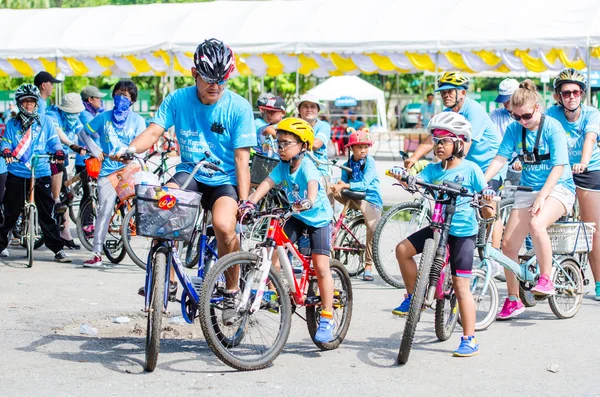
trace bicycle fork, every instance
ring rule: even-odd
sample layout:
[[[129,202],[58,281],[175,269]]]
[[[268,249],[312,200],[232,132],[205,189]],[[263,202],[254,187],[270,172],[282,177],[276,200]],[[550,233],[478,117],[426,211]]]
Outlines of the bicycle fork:
[[[249,310],[251,314],[259,310],[263,295],[268,281],[268,277],[272,262],[273,247],[262,246],[260,249],[260,253],[259,257],[261,258],[259,269],[253,269],[248,278],[251,282],[250,288],[246,287],[243,292],[239,307],[243,308],[247,307],[253,293],[254,295],[253,300]]]

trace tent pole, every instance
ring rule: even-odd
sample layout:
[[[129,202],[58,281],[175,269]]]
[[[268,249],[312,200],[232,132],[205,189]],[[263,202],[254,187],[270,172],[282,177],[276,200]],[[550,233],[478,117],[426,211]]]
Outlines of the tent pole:
[[[264,76],[261,76],[261,80],[260,91],[262,93],[264,93],[265,87],[265,85]]]
[[[298,98],[299,98],[299,63],[298,56],[296,56],[296,84],[296,88],[295,97]]]
[[[169,53],[169,73],[168,71],[169,77],[169,92],[173,92],[175,90],[174,73],[174,54],[171,50]]]
[[[253,101],[252,96],[252,77],[250,74],[248,77],[248,101],[252,104]]]
[[[591,90],[591,48],[588,42],[587,51],[587,57],[586,61],[587,71],[587,84],[586,101],[588,106],[592,105]]]

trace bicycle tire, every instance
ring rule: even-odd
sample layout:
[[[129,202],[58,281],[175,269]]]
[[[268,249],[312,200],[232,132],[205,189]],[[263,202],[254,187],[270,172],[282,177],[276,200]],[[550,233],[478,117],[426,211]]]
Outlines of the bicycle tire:
[[[452,287],[452,277],[449,263],[446,267],[446,272],[444,280],[443,291],[451,291],[448,297],[444,296],[442,299],[436,299],[435,320],[435,330],[437,338],[441,341],[445,341],[449,339],[454,331],[459,317],[457,297]]]
[[[153,372],[157,364],[160,347],[160,335],[162,327],[162,320],[164,305],[165,289],[166,267],[167,254],[164,249],[159,249],[154,255],[152,271],[152,276],[150,288],[151,293],[150,300],[150,305],[147,320],[147,328],[145,348],[145,371],[149,372]]]
[[[27,267],[31,268],[33,264],[33,254],[35,246],[36,236],[36,226],[37,222],[36,211],[35,207],[31,206],[28,208],[26,237],[27,243],[27,252],[28,262]]]
[[[126,254],[125,247],[124,247],[122,230],[124,223],[124,219],[125,219],[123,207],[122,206],[118,208],[119,215],[121,218],[121,222],[120,229],[122,231],[115,236],[113,233],[110,233],[110,226],[109,231],[107,238],[110,236],[112,239],[117,241],[116,245],[117,245],[116,249],[112,250],[108,248],[106,238],[103,246],[103,250],[105,254],[111,263],[117,264],[121,262],[124,258]],[[116,215],[115,216],[114,212],[110,222],[113,223]]]
[[[240,266],[240,274],[248,278],[240,280],[241,295],[246,288],[253,288],[254,275],[256,270],[260,268],[260,259],[258,255],[248,252],[236,252],[223,256],[210,270],[203,281],[200,293],[199,314],[201,327],[205,338],[210,348],[221,361],[231,367],[243,371],[262,369],[270,365],[280,353],[285,345],[291,328],[291,305],[288,292],[276,270],[271,268],[269,272],[269,278],[277,295],[278,305],[276,313],[261,308],[253,313],[245,311],[240,312],[241,316],[237,323],[231,326],[216,324],[220,318],[217,312],[222,309],[222,294],[224,290],[224,273],[229,269],[235,266]],[[223,335],[228,329],[232,330],[233,335],[238,335],[239,329],[244,326],[244,336],[241,340],[236,338],[236,343],[229,343],[233,339],[228,337],[223,344]],[[256,354],[252,355],[253,349],[249,344],[255,342],[261,342],[275,334],[273,343],[256,350]],[[272,323],[277,329],[258,338],[253,335],[254,331],[261,332]],[[269,322],[260,323],[263,316]],[[273,314],[280,317],[275,318]]]
[[[508,219],[508,216],[514,205],[515,199],[513,198],[510,198],[501,200],[498,206],[499,213],[500,217],[503,221],[503,226],[505,226]],[[476,242],[479,259],[483,261],[484,255],[484,247],[488,237],[487,232],[487,228],[482,225],[478,228],[477,238]],[[504,212],[508,211],[508,213]]]
[[[75,214],[74,205],[72,204],[68,206],[69,217],[72,222],[75,223],[77,222],[77,218]]]
[[[519,298],[522,302],[524,306],[529,308],[532,307],[536,306],[538,302],[533,295],[530,290],[524,287],[522,282],[520,282],[519,285]]]
[[[556,294],[549,298],[549,304],[552,311],[558,319],[565,319],[570,318],[576,315],[582,303],[583,297],[583,276],[579,265],[573,258],[565,257],[560,261],[560,265],[572,280],[568,280],[565,274],[559,267],[553,267],[551,279],[555,286],[569,284],[571,289],[568,292],[563,289],[556,289]],[[561,304],[564,298],[567,304]]]
[[[22,222],[23,214],[22,212],[12,230],[14,237],[19,238],[21,241],[21,246],[27,249],[27,238],[21,239],[24,233]],[[34,245],[34,249],[39,249],[44,245],[45,239],[38,222],[36,225],[36,239]]]
[[[135,207],[132,207],[126,214],[123,221],[122,234],[123,245],[127,254],[134,263],[142,269],[146,270],[146,263],[152,244],[152,239],[135,235]],[[132,241],[132,237],[137,240]]]
[[[350,277],[354,277],[363,273],[365,269],[366,237],[366,225],[362,216],[360,216],[353,219],[348,226],[348,228],[352,234],[350,234],[346,229],[340,229],[340,232],[337,237],[334,246],[335,247],[352,249],[356,251],[346,251],[342,249],[334,250],[333,255],[334,258],[344,265]],[[358,229],[360,228],[364,228],[364,233],[359,234]],[[352,235],[356,236],[356,240],[353,236]]]
[[[408,361],[418,321],[419,321],[423,306],[431,269],[435,255],[436,245],[434,239],[427,239],[425,243],[421,258],[414,291],[413,292],[401,342],[397,361],[399,365],[404,365]]]
[[[412,219],[412,215],[407,215],[397,216],[401,213],[406,211],[409,214],[418,212],[421,208],[421,203],[413,201],[398,204],[388,209],[379,222],[374,233],[372,250],[375,267],[378,273],[385,282],[390,285],[397,288],[405,288],[395,255],[395,245],[427,224],[417,225],[412,231],[412,225],[410,221],[406,232],[393,233],[394,229],[387,228],[385,227],[395,221],[394,217],[398,217],[400,221],[408,216],[408,219]],[[427,207],[427,223],[430,218],[430,211]]]
[[[88,218],[87,213],[91,211],[91,216],[93,220],[93,224],[95,224],[96,212],[94,207],[92,201],[88,201],[80,208],[76,223],[76,229],[77,235],[81,243],[88,251],[93,252],[93,236],[90,238],[88,237],[83,229],[84,225],[84,219]]]
[[[186,254],[184,264],[188,269],[194,268],[199,262],[200,255],[198,250],[200,235],[201,234],[197,227],[195,228],[190,239],[186,249]]]
[[[346,268],[337,259],[330,259],[330,267],[334,281],[334,301],[333,314],[336,327],[336,332],[333,339],[329,342],[319,342],[315,340],[315,337],[320,319],[321,307],[316,305],[306,306],[306,321],[310,337],[316,346],[323,351],[336,349],[344,340],[349,328],[352,316],[353,306],[353,297],[351,280]],[[309,284],[308,294],[315,296],[318,294],[318,286],[316,276]],[[336,288],[336,279],[340,280],[341,288]],[[338,309],[342,309],[340,314]],[[338,303],[336,305],[336,298]]]
[[[495,321],[498,310],[499,294],[498,289],[493,277],[490,278],[486,294],[489,298],[489,309],[485,306],[480,306],[483,301],[488,301],[486,298],[477,293],[479,284],[478,280],[481,280],[482,285],[486,278],[486,273],[481,269],[473,269],[471,279],[471,291],[476,307],[476,314],[475,331],[482,331],[486,329]],[[478,308],[483,307],[481,310]]]

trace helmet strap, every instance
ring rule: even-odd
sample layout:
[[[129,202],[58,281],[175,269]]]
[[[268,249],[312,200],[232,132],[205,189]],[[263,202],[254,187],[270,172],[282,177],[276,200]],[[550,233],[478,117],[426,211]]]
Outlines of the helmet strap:
[[[305,149],[304,149],[296,155],[294,156],[288,161],[286,162],[290,163],[290,170],[291,172],[291,168],[295,165],[296,161],[300,160],[303,158],[305,151]]]
[[[560,92],[559,94],[559,98],[560,97],[559,103],[563,109],[564,109],[569,112],[573,113],[577,112],[578,109],[582,107],[582,101],[580,101],[579,105],[574,109],[570,109],[565,106],[564,102],[560,96]]]

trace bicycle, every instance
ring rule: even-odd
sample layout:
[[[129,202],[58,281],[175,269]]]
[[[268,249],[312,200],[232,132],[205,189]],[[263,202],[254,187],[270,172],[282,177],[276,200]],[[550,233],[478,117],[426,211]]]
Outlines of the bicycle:
[[[183,318],[191,324],[197,316],[199,301],[199,288],[210,263],[199,266],[197,276],[193,278],[187,274],[179,257],[175,241],[183,241],[190,238],[199,211],[201,194],[184,190],[189,184],[200,168],[205,168],[218,172],[226,173],[215,165],[207,161],[200,161],[179,190],[165,186],[136,185],[135,208],[137,232],[153,240],[147,259],[146,274],[144,290],[145,300],[144,311],[148,313],[146,341],[146,352],[145,371],[152,372],[156,368],[160,347],[160,337],[163,312],[166,312],[168,303],[168,284],[172,266],[182,286],[181,306]],[[166,194],[158,200],[155,196],[157,190]],[[181,218],[177,222],[176,217]]]
[[[458,320],[458,303],[452,285],[452,278],[450,273],[449,254],[447,245],[450,227],[455,210],[458,197],[469,197],[473,199],[471,206],[478,206],[479,195],[469,193],[461,184],[448,181],[444,181],[439,185],[427,183],[416,179],[405,174],[402,179],[409,184],[407,190],[415,192],[419,186],[425,189],[425,193],[433,197],[435,201],[431,222],[429,226],[434,232],[434,238],[426,240],[420,260],[415,286],[412,296],[397,360],[400,365],[404,364],[408,361],[416,329],[423,307],[435,308],[435,324],[436,336],[441,340],[446,340],[451,336]],[[474,269],[471,276],[474,280],[487,277],[482,270]],[[489,311],[495,314],[497,303],[490,305]],[[475,300],[484,299],[484,295],[473,296]],[[394,172],[389,169],[385,174],[393,176]],[[496,297],[492,292],[491,297]]]
[[[333,309],[336,326],[334,337],[330,342],[322,343],[315,340],[320,314],[320,299],[315,271],[311,266],[311,257],[303,255],[290,241],[283,231],[282,225],[294,212],[286,208],[274,208],[266,211],[251,213],[250,217],[254,219],[268,218],[269,222],[267,238],[263,243],[257,244],[253,252],[235,252],[221,257],[207,275],[201,287],[199,315],[203,332],[208,344],[221,361],[237,370],[253,370],[265,368],[272,363],[282,350],[288,338],[291,326],[291,317],[294,312],[306,321],[311,340],[322,350],[331,350],[337,348],[346,336],[352,316],[352,290],[350,278],[344,266],[337,259],[330,259],[330,266],[334,280],[334,296]],[[239,317],[237,322],[230,326],[223,325],[219,314],[223,309],[224,286],[222,281],[226,275],[238,269],[240,294],[241,298],[235,305]],[[288,252],[302,264],[302,274],[298,283],[288,256]],[[284,280],[271,265],[272,253],[277,251]],[[306,318],[301,317],[297,312],[298,307],[306,307]]]
[[[535,306],[538,301],[547,299],[553,313],[560,319],[572,318],[578,311],[583,299],[583,287],[590,282],[585,277],[585,264],[581,264],[580,259],[587,261],[587,254],[592,248],[592,240],[595,229],[592,225],[577,221],[555,222],[548,230],[553,251],[551,280],[556,290],[556,294],[548,297],[535,296],[530,292],[540,275],[535,253],[532,249],[519,256],[519,263],[514,262],[499,250],[493,247],[488,239],[484,248],[484,257],[479,266],[480,269],[489,269],[492,260],[513,272],[519,282],[519,296],[525,306],[530,307]],[[482,294],[486,294],[488,286],[495,295],[499,293],[488,271],[481,287]],[[473,285],[472,289],[480,287]]]

